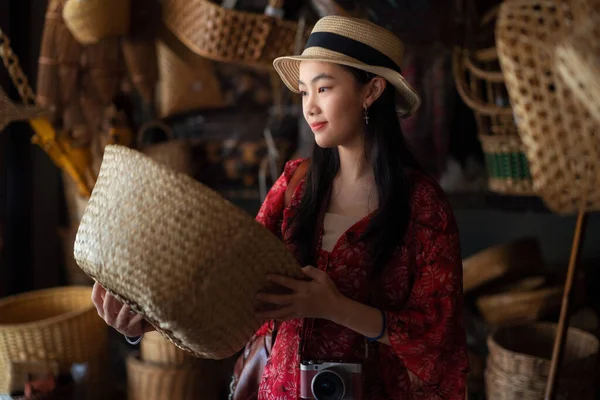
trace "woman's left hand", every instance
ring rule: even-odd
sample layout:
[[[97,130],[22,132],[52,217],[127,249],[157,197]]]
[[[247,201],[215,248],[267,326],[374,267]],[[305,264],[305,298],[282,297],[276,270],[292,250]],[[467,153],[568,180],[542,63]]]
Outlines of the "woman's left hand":
[[[268,275],[267,280],[292,290],[292,294],[274,294],[258,293],[257,299],[263,302],[278,305],[278,309],[267,311],[257,312],[256,317],[267,320],[273,319],[280,320],[288,320],[300,318],[310,318],[333,319],[337,310],[339,302],[343,297],[327,273],[312,266],[307,266],[301,269],[305,275],[312,279],[309,281],[299,280],[279,275]]]

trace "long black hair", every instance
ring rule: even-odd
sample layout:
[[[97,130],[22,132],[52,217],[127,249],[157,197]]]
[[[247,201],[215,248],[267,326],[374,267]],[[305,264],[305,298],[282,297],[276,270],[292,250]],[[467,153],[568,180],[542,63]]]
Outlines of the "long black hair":
[[[389,83],[381,95],[369,108],[369,123],[365,125],[364,146],[366,158],[372,165],[377,190],[379,207],[374,213],[367,228],[359,240],[367,240],[372,265],[371,274],[378,275],[389,260],[396,246],[403,241],[410,217],[410,187],[407,177],[407,169],[421,169],[417,161],[405,142],[396,110],[395,88]],[[290,239],[296,244],[300,265],[316,265],[316,238],[321,208],[329,199],[330,189],[340,166],[339,154],[337,148],[322,148],[315,144],[312,155],[311,165],[307,174],[304,194],[293,220]],[[366,85],[375,76],[367,72],[354,68],[342,66],[352,73],[359,85]]]

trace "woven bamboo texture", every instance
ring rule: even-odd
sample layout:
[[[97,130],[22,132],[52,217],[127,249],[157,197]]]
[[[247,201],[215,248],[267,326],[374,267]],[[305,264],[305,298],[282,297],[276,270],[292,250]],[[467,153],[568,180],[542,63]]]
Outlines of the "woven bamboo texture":
[[[297,34],[301,35],[300,42],[305,43],[313,27],[307,25],[302,32],[298,32],[299,26],[297,22],[285,20],[267,15],[234,10],[224,8],[207,0],[168,0],[163,2],[163,20],[166,26],[186,45],[194,52],[207,58],[218,61],[231,62],[271,69],[273,60],[278,57],[296,53],[295,45],[297,41]]]
[[[169,31],[165,28],[162,32],[161,39],[157,43],[160,76],[158,88],[158,103],[160,116],[165,117],[200,109],[211,109],[225,107],[226,103],[219,81],[216,75],[215,66],[213,62],[192,52]]]
[[[533,322],[560,309],[563,291],[563,286],[557,286],[553,287],[541,288],[533,290],[517,291],[479,296],[476,301],[477,306],[484,319],[490,324],[499,326],[504,325],[529,322]]]
[[[218,399],[221,380],[216,378],[219,370],[214,368],[214,361],[204,360],[202,365],[188,366],[173,366],[163,365],[141,361],[138,355],[134,353],[127,358],[128,400],[157,400],[170,399],[174,400],[201,399]]]
[[[558,44],[556,51],[557,65],[558,72],[565,83],[573,92],[573,94],[588,110],[597,123],[600,124],[600,0],[580,0],[575,2],[573,11],[577,19],[576,3],[582,3],[581,18],[575,20],[573,32]]]
[[[91,299],[91,287],[60,287],[21,294],[0,300],[0,393],[8,393],[8,366],[10,361],[57,361],[62,372],[68,371],[72,363],[94,360],[106,351],[107,335],[107,325],[99,318]]]
[[[65,23],[76,39],[83,44],[91,44],[110,37],[124,36],[129,32],[130,16],[130,1],[116,0],[67,0],[65,4],[62,13]]]
[[[194,161],[192,160],[191,147],[189,140],[181,139],[175,139],[174,134],[171,128],[160,120],[150,121],[140,127],[137,139],[138,146],[140,151],[154,160],[164,165],[177,172],[192,175],[193,171]],[[163,132],[166,136],[166,140],[156,143],[148,145],[144,144],[146,133],[153,128],[157,128]]]
[[[294,257],[276,237],[247,214],[204,185],[183,174],[179,174],[136,151],[121,146],[111,145],[106,148],[98,179],[79,228],[74,251],[76,260],[83,270],[152,323],[162,333],[178,346],[200,357],[220,359],[231,356],[243,347],[262,322],[255,315],[255,294],[262,289],[269,290],[266,274],[273,272],[301,278],[301,271]]]
[[[560,214],[568,214],[578,211],[583,198],[587,200],[585,208],[589,210],[600,209],[600,126],[558,72],[556,50],[559,43],[568,36],[573,25],[571,11],[567,2],[548,0],[517,0],[502,3],[496,30],[498,51],[510,98],[519,122],[519,132],[524,144],[533,180],[534,190],[540,195],[551,210]]]
[[[518,135],[480,135],[479,138],[485,155],[485,159],[488,175],[488,185],[490,189],[495,192],[516,195],[528,195],[533,194],[531,175],[529,170],[527,157],[524,152],[524,147],[522,142]]]
[[[463,260],[463,289],[466,293],[488,283],[505,278],[512,278],[518,276],[526,276],[534,272],[542,267],[544,263],[539,245],[536,239],[530,238],[525,238],[508,243],[497,245],[483,250]]]
[[[489,354],[485,373],[487,398],[491,400],[525,399],[542,400],[550,367],[550,362],[557,325],[549,323],[532,324],[500,328],[488,337]],[[578,399],[587,399],[593,393],[595,372],[599,346],[598,340],[594,335],[575,328],[569,328],[564,350],[562,374],[560,378],[559,391],[565,398]]]
[[[145,334],[140,345],[140,357],[142,361],[164,365],[175,366],[196,363],[201,360],[176,346],[170,341],[157,332],[150,332]]]

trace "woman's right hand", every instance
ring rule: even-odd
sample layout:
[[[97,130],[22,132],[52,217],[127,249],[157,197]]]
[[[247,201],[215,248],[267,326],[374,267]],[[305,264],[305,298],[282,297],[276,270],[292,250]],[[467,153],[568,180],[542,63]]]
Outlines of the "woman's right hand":
[[[97,310],[98,314],[107,324],[115,329],[122,334],[129,337],[136,337],[140,336],[144,333],[155,330],[153,326],[143,319],[142,315],[135,313],[129,306],[122,303],[97,282],[95,282],[93,287],[92,296],[92,300]]]

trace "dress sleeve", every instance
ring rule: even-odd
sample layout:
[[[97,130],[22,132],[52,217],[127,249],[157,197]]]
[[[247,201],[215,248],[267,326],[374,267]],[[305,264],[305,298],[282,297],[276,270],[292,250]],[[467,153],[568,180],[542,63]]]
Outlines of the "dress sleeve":
[[[304,159],[299,159],[287,162],[281,175],[271,188],[259,210],[255,219],[269,230],[280,239],[282,238],[281,226],[283,217],[283,211],[285,207],[285,193],[289,183],[298,167]],[[261,326],[255,334],[258,336],[265,336],[269,331],[270,320]]]
[[[386,311],[387,328],[391,346],[382,346],[388,352],[388,356],[400,358],[405,365],[411,378],[411,391],[414,399],[442,399],[447,400],[464,399],[467,374],[469,370],[465,331],[462,318],[463,293],[462,288],[462,265],[458,229],[450,207],[441,190],[431,182],[415,190],[413,205],[412,247],[415,258],[413,275],[414,279],[409,297],[403,309],[399,311]]]
[[[292,178],[296,170],[304,159],[299,159],[287,162],[281,175],[271,188],[259,210],[255,220],[263,225],[279,238],[282,239],[281,225],[283,217],[283,213],[285,206],[285,194],[288,184]]]

